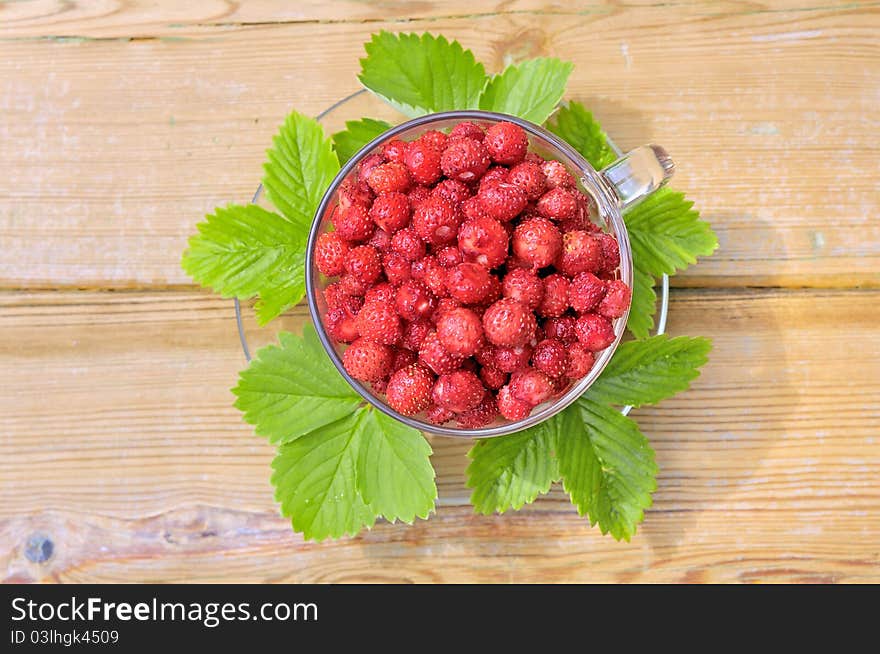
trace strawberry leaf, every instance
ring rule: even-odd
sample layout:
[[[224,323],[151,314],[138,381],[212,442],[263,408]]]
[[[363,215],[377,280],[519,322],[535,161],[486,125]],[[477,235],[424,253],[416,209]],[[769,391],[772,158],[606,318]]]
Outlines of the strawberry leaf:
[[[552,120],[548,123],[547,128],[577,150],[595,169],[600,170],[617,160],[617,155],[608,143],[605,134],[590,112],[580,103],[572,101],[559,108]]]
[[[346,129],[333,134],[332,139],[334,148],[341,164],[345,164],[350,158],[364,146],[378,136],[391,128],[390,124],[384,121],[367,118],[363,118],[358,121],[345,121]]]
[[[479,104],[480,109],[514,115],[537,124],[543,124],[554,110],[561,99],[569,76],[573,69],[573,64],[554,58],[535,58],[516,65],[510,65],[500,74],[491,79],[480,97]]]
[[[631,306],[626,328],[638,339],[647,338],[654,326],[654,315],[656,311],[656,294],[654,290],[654,278],[634,265],[634,273]]]

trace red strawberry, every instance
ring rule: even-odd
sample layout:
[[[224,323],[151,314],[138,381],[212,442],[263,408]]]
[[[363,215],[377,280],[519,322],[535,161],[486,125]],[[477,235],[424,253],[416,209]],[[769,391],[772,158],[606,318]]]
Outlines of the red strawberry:
[[[506,298],[497,301],[486,310],[483,316],[483,326],[486,337],[491,343],[498,346],[515,347],[525,345],[532,337],[536,328],[536,324],[534,316],[527,306],[515,300]]]
[[[371,287],[365,294],[364,299],[364,303],[379,302],[394,302],[396,291],[393,285],[387,282],[382,282]]]
[[[393,251],[386,253],[383,257],[383,269],[389,282],[396,285],[401,283],[411,277],[411,264],[402,254]]]
[[[515,268],[505,275],[502,285],[502,292],[505,297],[518,301],[526,305],[529,309],[534,310],[540,306],[544,293],[544,286],[542,281],[533,271],[520,268]]]
[[[522,161],[528,149],[529,142],[526,132],[516,124],[506,121],[502,121],[493,125],[486,130],[484,142],[491,156],[496,162],[508,165],[516,164]]]
[[[559,221],[567,220],[573,218],[578,208],[578,205],[573,194],[568,189],[557,187],[546,192],[537,202],[537,210],[540,215]]]
[[[450,139],[463,137],[472,139],[478,141],[483,141],[485,136],[484,130],[478,125],[469,121],[463,121],[451,129],[449,136]]]
[[[456,417],[456,421],[459,427],[466,429],[476,429],[487,425],[493,422],[498,415],[498,410],[496,402],[491,393],[484,393],[482,401],[474,408],[461,413]]]
[[[391,238],[390,248],[404,257],[407,261],[415,261],[424,257],[426,252],[426,248],[425,244],[414,230],[408,226],[396,232]]]
[[[566,372],[566,377],[574,379],[579,379],[585,376],[593,366],[595,361],[595,355],[580,342],[574,342],[568,346],[568,354],[569,360]]]
[[[560,316],[562,317],[548,318],[543,324],[546,338],[559,340],[567,345],[573,343],[577,340],[575,329],[575,319],[569,316]]]
[[[612,344],[615,338],[614,330],[610,321],[606,317],[591,313],[587,313],[580,316],[576,322],[576,330],[579,341],[589,350],[593,352],[601,351]]]
[[[528,152],[525,157],[524,161],[541,165],[546,161],[543,157],[535,152]]]
[[[382,254],[390,248],[391,235],[381,228],[377,228],[366,244],[373,247]]]
[[[427,335],[433,330],[433,326],[429,321],[423,320],[417,320],[408,323],[405,327],[402,342],[403,347],[414,352],[418,352]]]
[[[448,141],[448,137],[440,131],[434,130],[428,130],[420,136],[418,140],[428,145],[437,151],[442,152],[446,146]]]
[[[508,374],[493,367],[489,366],[483,366],[479,372],[479,376],[486,387],[490,389],[497,390],[507,383],[508,379]]]
[[[541,371],[534,369],[525,369],[512,373],[509,385],[510,391],[515,398],[531,406],[536,406],[549,399],[554,393],[555,389],[549,377]]]
[[[508,182],[509,170],[507,167],[500,165],[496,165],[490,167],[482,177],[479,182],[478,190],[487,187],[496,183]]]
[[[445,179],[438,183],[431,192],[432,196],[439,196],[456,206],[471,197],[471,193],[467,186],[461,182],[453,179]]]
[[[347,209],[350,205],[357,204],[368,208],[373,199],[373,193],[365,181],[355,181],[351,179],[347,179],[340,185],[338,193],[338,203],[341,210]]]
[[[338,208],[333,217],[333,222],[337,233],[346,240],[355,242],[367,240],[372,234],[375,228],[375,224],[370,217],[368,210],[364,205],[358,204],[353,204],[345,208]]]
[[[458,245],[464,260],[481,264],[489,268],[494,268],[502,264],[507,257],[508,247],[508,238],[506,230],[498,221],[488,217],[484,217],[467,221],[460,228],[458,234]]]
[[[532,345],[526,344],[526,345],[514,347],[497,347],[494,351],[494,358],[492,365],[500,371],[511,373],[524,368],[528,366],[533,350]]]
[[[442,267],[434,256],[427,256],[412,263],[412,277],[421,280],[426,284],[433,294],[439,297],[445,297],[448,293],[446,285],[447,270]]]
[[[476,196],[482,209],[490,216],[500,221],[505,222],[512,219],[522,212],[528,202],[526,193],[521,187],[505,182],[498,182],[481,186]]]
[[[569,304],[573,309],[579,313],[583,313],[592,310],[600,301],[604,297],[606,290],[606,283],[591,273],[586,272],[576,274],[572,279],[569,287],[568,296]]]
[[[377,194],[388,193],[397,191],[404,192],[412,185],[412,180],[409,172],[406,166],[401,163],[395,162],[389,162],[377,166],[371,170],[366,178],[367,182],[372,190]]]
[[[351,312],[341,307],[327,309],[328,310],[324,317],[324,324],[327,332],[335,341],[343,343],[349,343],[357,339],[359,335],[356,323],[356,319]]]
[[[462,362],[461,358],[453,355],[446,350],[440,341],[436,333],[432,331],[424,339],[419,350],[419,359],[421,363],[427,366],[437,374],[445,374],[450,373],[460,368]]]
[[[363,245],[351,249],[346,257],[345,266],[346,271],[353,277],[364,285],[368,285],[376,281],[382,275],[382,265],[380,256],[377,250],[373,247],[369,245]]]
[[[417,354],[415,352],[408,349],[400,348],[394,348],[394,355],[391,367],[391,373],[395,372],[417,362],[418,358]]]
[[[410,143],[406,149],[403,160],[412,178],[419,184],[429,185],[435,183],[442,175],[440,164],[441,155],[438,149],[420,139]]]
[[[402,336],[402,329],[399,316],[390,303],[374,302],[365,304],[355,319],[355,324],[360,335],[365,338],[382,344],[393,345],[399,342]]]
[[[403,158],[407,148],[408,144],[400,139],[394,139],[384,144],[382,148],[382,155],[386,161],[403,162]]]
[[[602,266],[603,260],[601,246],[594,236],[584,231],[578,230],[564,233],[562,243],[562,250],[555,264],[558,270],[569,277],[581,272],[598,272]]]
[[[373,153],[366,156],[358,165],[358,177],[359,181],[366,182],[374,169],[385,162],[384,157],[379,153]]]
[[[458,228],[461,222],[462,216],[454,205],[441,197],[431,196],[416,207],[413,213],[412,226],[418,235],[426,242],[432,245],[445,245],[455,241]]]
[[[553,339],[545,339],[536,346],[532,355],[532,363],[535,368],[552,378],[556,378],[565,374],[568,366],[568,354],[565,346],[561,341]]]
[[[443,425],[454,417],[454,412],[437,405],[432,405],[426,412],[426,419],[433,424],[438,425]]]
[[[450,178],[465,182],[477,179],[483,175],[489,167],[490,159],[488,151],[482,142],[469,138],[455,138],[449,139],[441,156],[441,167],[444,174]]]
[[[542,164],[542,171],[546,177],[546,185],[549,190],[558,187],[571,188],[575,188],[575,180],[563,164],[557,161],[547,161]]]
[[[371,388],[375,394],[384,394],[387,389],[388,380],[384,377],[383,379],[370,383]]]
[[[339,283],[335,283],[328,286],[324,289],[324,295],[328,308],[346,308],[353,317],[359,311],[363,304],[363,298],[347,294],[345,289]]]
[[[437,335],[446,350],[454,355],[465,357],[475,354],[483,343],[483,332],[480,319],[472,310],[465,308],[457,308],[448,311],[441,315],[437,322]]]
[[[425,186],[415,186],[409,191],[407,195],[410,202],[410,206],[414,209],[425,200],[431,196],[431,189]]]
[[[541,166],[533,162],[524,161],[511,168],[508,177],[509,182],[521,188],[526,192],[527,198],[531,201],[538,200],[544,192],[546,187],[546,177],[542,171]]]
[[[478,198],[475,195],[462,202],[460,206],[462,212],[467,220],[472,220],[482,218],[492,218],[483,209],[479,202]]]
[[[545,317],[559,317],[569,308],[568,299],[569,280],[559,274],[552,274],[543,279],[544,287],[544,296],[541,304],[538,309],[538,313]]]
[[[390,235],[409,224],[410,214],[410,203],[406,194],[399,192],[391,192],[378,195],[374,201],[369,213],[373,221]]]
[[[446,313],[462,306],[460,302],[450,297],[445,297],[440,299],[431,320],[435,323]]]
[[[435,383],[432,393],[432,398],[435,404],[455,412],[463,412],[476,407],[482,400],[485,390],[479,379],[473,372],[459,370],[451,373],[440,375]]]
[[[484,342],[481,348],[474,354],[474,358],[479,365],[486,367],[494,367],[495,358],[495,352],[496,348],[490,344]]]
[[[512,421],[517,421],[522,420],[529,416],[532,407],[528,404],[517,399],[513,395],[510,390],[510,384],[499,389],[496,399],[498,409],[501,415],[505,418]]]
[[[343,239],[338,232],[328,232],[320,235],[316,241],[314,257],[316,266],[321,273],[329,277],[336,276],[342,273],[345,268],[345,258],[350,249],[348,242]]]
[[[394,355],[392,348],[363,338],[358,338],[343,352],[343,366],[350,375],[356,379],[363,381],[374,382],[382,379],[390,373]]]
[[[341,276],[337,283],[341,291],[349,295],[363,295],[369,287],[370,285],[361,281],[353,275],[349,274]]]
[[[436,297],[422,281],[411,279],[401,284],[396,293],[395,305],[400,316],[411,321],[421,319],[426,319],[434,312],[437,302]]]
[[[487,298],[492,289],[491,282],[492,277],[486,267],[475,263],[462,263],[447,272],[446,279],[446,287],[451,297],[465,304],[476,304]]]
[[[415,363],[392,374],[386,389],[386,402],[393,409],[403,415],[414,415],[428,408],[431,403],[431,394],[434,382],[434,377],[431,372],[419,363]]]
[[[602,254],[602,265],[601,270],[604,272],[610,272],[616,270],[620,264],[620,257],[619,244],[614,236],[604,233],[596,233],[593,238],[599,242]]]
[[[444,268],[450,269],[454,267],[463,261],[462,252],[456,246],[446,246],[437,251],[436,256],[438,263]]]
[[[515,255],[521,260],[527,262],[536,268],[542,268],[550,265],[559,255],[562,248],[563,238],[557,227],[548,220],[541,218],[532,218],[521,223],[516,227],[512,240],[512,249]]]
[[[622,280],[614,280],[608,283],[606,295],[599,304],[597,312],[608,319],[621,317],[626,311],[630,304],[631,298],[631,290]]]

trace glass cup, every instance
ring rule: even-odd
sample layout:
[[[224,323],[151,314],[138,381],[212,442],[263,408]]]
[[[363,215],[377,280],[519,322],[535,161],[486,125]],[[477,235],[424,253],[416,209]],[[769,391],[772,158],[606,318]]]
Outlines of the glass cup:
[[[325,193],[312,223],[306,251],[306,295],[311,316],[322,344],[339,372],[366,401],[382,412],[421,431],[453,437],[476,438],[506,435],[537,425],[567,407],[585,392],[598,377],[612,356],[624,333],[628,312],[613,321],[615,339],[610,346],[598,353],[593,367],[585,377],[575,382],[565,392],[538,406],[525,419],[512,421],[500,418],[485,427],[470,429],[435,425],[416,416],[404,416],[387,405],[382,397],[348,374],[342,364],[342,354],[346,346],[332,342],[324,327],[323,318],[327,308],[322,291],[332,282],[319,273],[314,263],[314,248],[319,235],[331,230],[333,213],[338,201],[338,189],[344,181],[357,174],[358,165],[363,158],[379,150],[387,142],[394,139],[412,140],[428,129],[447,131],[461,121],[472,121],[485,127],[500,121],[509,121],[522,127],[529,137],[530,149],[547,159],[559,160],[574,175],[580,189],[593,199],[594,214],[590,218],[604,231],[615,234],[620,250],[620,263],[616,276],[632,288],[633,269],[630,245],[622,213],[665,184],[673,174],[674,165],[663,148],[653,145],[643,146],[631,151],[601,171],[597,171],[572,147],[540,126],[512,116],[484,111],[466,110],[431,114],[408,121],[390,129],[366,145],[344,165]]]

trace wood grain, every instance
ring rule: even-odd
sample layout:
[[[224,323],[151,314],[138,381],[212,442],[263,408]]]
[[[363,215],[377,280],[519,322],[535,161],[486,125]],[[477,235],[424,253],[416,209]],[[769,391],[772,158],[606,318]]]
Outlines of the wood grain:
[[[656,449],[661,471],[655,504],[632,544],[614,543],[578,518],[559,489],[519,514],[488,517],[472,516],[464,481],[466,443],[433,439],[440,494],[438,515],[413,527],[383,524],[358,538],[320,544],[304,543],[278,514],[267,479],[272,449],[241,423],[228,391],[243,363],[230,303],[199,292],[0,293],[0,376],[14,392],[0,394],[0,566],[6,581],[744,581],[880,582],[880,437],[879,433],[880,344],[876,338],[877,291],[771,291],[679,290],[673,295],[670,328],[673,333],[707,334],[716,342],[710,362],[690,392],[636,414]],[[37,534],[54,542],[53,556],[44,564],[31,563],[24,547]],[[306,316],[301,308],[282,320],[282,328],[298,330]],[[253,341],[271,341],[274,329],[260,330],[248,323]]]
[[[880,102],[880,14],[877,3],[848,3],[839,7],[807,3],[587,3],[572,10],[532,1],[481,4],[477,13],[469,3],[232,3],[204,0],[193,3],[36,1],[0,4],[0,237],[0,287],[9,289],[70,288],[191,288],[177,261],[196,221],[218,204],[247,201],[257,183],[264,151],[283,115],[293,107],[313,114],[356,87],[357,59],[370,32],[383,28],[442,32],[460,39],[495,71],[509,61],[540,54],[558,55],[576,62],[569,95],[587,102],[612,135],[626,148],[650,141],[662,142],[675,156],[679,170],[676,186],[686,190],[720,234],[718,254],[674,281],[685,286],[779,285],[836,287],[880,285],[880,228],[878,224],[877,107]]]

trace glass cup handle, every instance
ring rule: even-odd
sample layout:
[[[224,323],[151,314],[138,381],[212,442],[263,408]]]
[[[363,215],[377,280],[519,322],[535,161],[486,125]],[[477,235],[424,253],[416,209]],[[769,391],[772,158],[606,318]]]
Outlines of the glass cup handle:
[[[645,145],[632,150],[602,170],[601,174],[614,192],[622,211],[629,209],[665,184],[674,174],[674,163],[664,148],[656,145]]]

